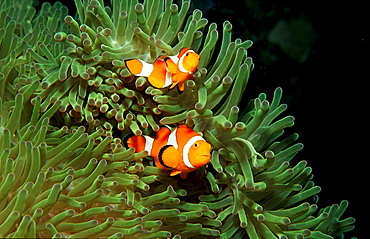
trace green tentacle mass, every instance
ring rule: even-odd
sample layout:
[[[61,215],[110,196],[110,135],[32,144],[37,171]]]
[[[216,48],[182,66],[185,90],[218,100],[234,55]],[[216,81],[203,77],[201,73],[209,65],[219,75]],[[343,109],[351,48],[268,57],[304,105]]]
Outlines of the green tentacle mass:
[[[243,108],[240,103],[254,65],[247,53],[253,42],[232,38],[232,24],[226,20],[220,28],[214,23],[209,24],[199,9],[189,13],[190,0],[183,0],[179,6],[168,0],[151,1],[125,0],[116,1],[90,0],[74,0],[77,11],[75,16],[68,15],[68,8],[57,2],[53,5],[45,1],[37,11],[32,0],[5,0],[0,2],[0,237],[15,238],[83,238],[92,237],[129,238],[343,238],[343,233],[353,229],[354,218],[341,219],[348,204],[347,200],[319,210],[316,204],[320,187],[313,183],[312,169],[303,161],[297,163],[292,159],[304,146],[297,141],[298,134],[284,136],[284,129],[294,125],[294,117],[282,115],[288,106],[281,103],[282,90],[277,88],[270,102],[263,93]],[[188,180],[172,176],[156,167],[146,151],[137,153],[125,146],[125,136],[130,134],[155,136],[160,127],[169,124],[186,124],[202,135],[212,145],[211,160],[209,164],[189,174]],[[184,92],[168,88],[158,89],[151,86],[146,78],[133,76],[125,65],[124,60],[136,58],[152,63],[162,54],[175,55],[185,46],[200,54],[200,62],[193,80],[186,81]]]

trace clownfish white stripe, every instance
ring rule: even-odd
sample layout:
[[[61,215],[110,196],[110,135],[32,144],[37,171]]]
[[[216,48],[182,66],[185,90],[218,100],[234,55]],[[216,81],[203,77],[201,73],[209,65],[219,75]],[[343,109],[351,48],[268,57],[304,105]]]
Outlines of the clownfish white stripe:
[[[195,168],[191,163],[189,159],[189,151],[192,145],[197,141],[205,141],[202,137],[198,135],[199,136],[194,136],[188,140],[188,142],[184,145],[183,150],[183,160],[185,165],[190,168]]]
[[[145,145],[144,150],[146,150],[149,154],[150,156],[151,154],[152,148],[154,140],[154,139],[148,136],[144,136],[145,140]]]
[[[171,85],[172,85],[173,81],[172,80],[172,73],[168,71],[167,71],[165,76],[165,80],[164,85],[163,87],[167,87]]]
[[[154,65],[152,64],[150,64],[139,59],[138,59],[142,64],[142,69],[140,73],[138,74],[134,74],[140,76],[149,77],[154,69]]]
[[[176,135],[177,131],[177,128],[173,130],[170,134],[167,141],[167,145],[171,145],[175,147],[176,151],[178,148],[178,144]]]
[[[184,73],[191,73],[185,69],[183,65],[184,58],[185,58],[187,53],[191,52],[195,52],[191,50],[186,51],[181,57],[180,57],[178,65],[179,70]]]
[[[177,65],[179,61],[179,59],[178,55],[173,55],[175,56],[168,56],[168,58],[170,58],[174,63],[175,64]]]

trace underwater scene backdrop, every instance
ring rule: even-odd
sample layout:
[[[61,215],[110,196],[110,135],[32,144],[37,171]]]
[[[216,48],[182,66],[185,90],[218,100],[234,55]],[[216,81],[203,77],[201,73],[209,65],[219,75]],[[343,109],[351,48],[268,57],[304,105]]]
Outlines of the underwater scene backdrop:
[[[364,123],[352,101],[343,100],[353,93],[361,104],[368,89],[353,86],[360,71],[350,76],[345,69],[352,67],[346,47],[338,48],[336,44],[327,45],[328,25],[336,33],[349,23],[338,25],[337,16],[342,10],[334,5],[333,16],[323,25],[313,13],[315,8],[245,0],[240,6],[213,1],[83,1],[77,0],[72,3],[53,2],[36,4],[31,1],[3,1],[0,5],[1,14],[0,31],[0,158],[0,237],[31,237],[194,238],[341,238],[359,235],[353,229],[359,210],[355,214],[351,201],[357,199],[358,179],[348,168],[357,166],[355,161],[366,157],[366,152],[349,132]],[[155,136],[162,127],[186,125],[201,135],[211,146],[209,163],[181,177],[158,168],[146,151],[136,151],[127,147],[126,141],[129,136]],[[127,67],[126,60],[137,59],[151,64],[168,56],[183,70],[186,60],[180,57],[183,48],[189,48],[200,56],[196,72],[187,74],[184,89],[177,87],[155,87],[149,77],[135,76]],[[367,38],[354,31],[352,38],[360,49]],[[341,85],[346,77],[354,78],[353,84]],[[170,80],[175,81],[178,73],[171,73]],[[163,75],[171,71],[167,64]],[[342,67],[328,63],[342,62]]]

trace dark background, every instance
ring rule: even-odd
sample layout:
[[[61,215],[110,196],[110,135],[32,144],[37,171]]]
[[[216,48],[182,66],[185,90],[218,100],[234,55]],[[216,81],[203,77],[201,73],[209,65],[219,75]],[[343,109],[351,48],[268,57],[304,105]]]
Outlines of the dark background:
[[[369,110],[369,52],[369,18],[368,7],[355,1],[256,1],[227,1],[193,1],[197,4],[206,3],[195,7],[212,6],[205,15],[210,22],[217,22],[221,28],[223,20],[229,20],[233,25],[233,34],[235,38],[250,39],[255,43],[247,52],[253,59],[255,68],[250,77],[245,98],[249,99],[257,97],[263,91],[271,101],[275,87],[282,87],[284,96],[282,101],[290,106],[286,113],[295,117],[295,125],[287,133],[296,132],[301,136],[299,140],[305,147],[295,158],[296,162],[306,160],[313,170],[315,184],[323,187],[318,205],[321,208],[334,204],[338,204],[343,200],[349,200],[349,207],[342,218],[352,217],[356,219],[356,229],[345,234],[345,239],[353,236],[364,238],[367,225],[370,221],[365,217],[369,210],[365,203],[367,189],[370,182],[367,176],[370,157],[368,152],[369,142],[368,118]]]
[[[290,106],[284,115],[294,115],[296,124],[287,133],[297,132],[300,136],[300,140],[306,147],[295,157],[295,161],[306,160],[313,170],[315,184],[322,187],[318,204],[320,208],[339,203],[343,200],[348,200],[350,204],[343,218],[350,217],[356,218],[356,229],[345,234],[345,238],[365,236],[368,208],[365,202],[370,181],[365,173],[370,174],[367,167],[370,156],[368,152],[370,133],[368,129],[369,99],[369,77],[367,69],[369,65],[369,15],[365,1],[314,1],[304,0],[300,1],[244,0],[192,0],[192,8],[200,8],[209,22],[216,22],[221,33],[223,20],[229,20],[233,25],[233,39],[237,38],[253,40],[254,44],[247,52],[254,60],[255,68],[252,73],[243,100],[255,99],[261,91],[267,94],[268,100],[272,99],[273,92],[276,87],[282,87],[284,95],[282,101]],[[74,16],[75,9],[72,1],[62,1],[65,6],[69,4],[70,14]]]

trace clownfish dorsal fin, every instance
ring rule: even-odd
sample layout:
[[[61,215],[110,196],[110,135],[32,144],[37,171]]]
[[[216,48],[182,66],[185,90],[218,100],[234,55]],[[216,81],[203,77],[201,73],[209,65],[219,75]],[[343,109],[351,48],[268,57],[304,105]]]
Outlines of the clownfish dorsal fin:
[[[168,127],[164,126],[159,129],[159,130],[156,134],[156,140],[158,143],[159,141],[161,145],[166,145],[167,143],[168,138],[171,132],[171,129]]]
[[[161,164],[163,166],[167,168],[176,168],[178,165],[178,160],[177,162],[178,155],[178,151],[174,146],[170,145],[166,145],[160,149],[158,156],[159,161]]]
[[[181,58],[188,50],[189,52],[189,48],[185,47],[181,49],[178,55],[178,58]]]

